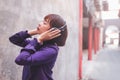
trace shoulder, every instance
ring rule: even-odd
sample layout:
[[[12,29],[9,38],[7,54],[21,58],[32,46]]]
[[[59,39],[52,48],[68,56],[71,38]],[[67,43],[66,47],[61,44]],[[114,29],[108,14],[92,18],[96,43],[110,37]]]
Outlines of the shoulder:
[[[53,50],[57,52],[59,51],[59,47],[57,45],[53,44],[47,44],[44,46],[48,49]]]
[[[43,44],[43,45],[40,49],[40,51],[44,51],[49,53],[50,54],[58,54],[59,48],[57,45],[53,44]]]

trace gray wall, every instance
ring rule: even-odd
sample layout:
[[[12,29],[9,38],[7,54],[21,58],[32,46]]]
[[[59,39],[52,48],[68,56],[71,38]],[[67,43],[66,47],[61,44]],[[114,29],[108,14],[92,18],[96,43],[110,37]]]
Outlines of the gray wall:
[[[28,30],[33,29],[38,25],[39,21],[43,19],[44,16],[50,13],[55,13],[61,15],[66,21],[68,25],[69,34],[66,45],[65,47],[60,48],[60,51],[58,56],[57,61],[53,70],[54,72],[53,76],[55,80],[78,80],[78,29],[78,11],[79,5],[78,7],[79,2],[78,1],[80,0],[0,0],[0,32],[1,36],[0,41],[0,80],[21,80],[21,77],[22,67],[15,64],[14,61],[15,57],[18,55],[21,48],[10,43],[8,39],[9,37],[10,36],[15,33],[22,30]]]

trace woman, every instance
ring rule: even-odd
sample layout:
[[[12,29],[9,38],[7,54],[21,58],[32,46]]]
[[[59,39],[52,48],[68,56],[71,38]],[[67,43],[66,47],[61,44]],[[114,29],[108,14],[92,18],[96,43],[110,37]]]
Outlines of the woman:
[[[43,21],[38,25],[37,29],[32,30],[28,31],[22,31],[15,34],[8,39],[14,44],[23,47],[20,52],[20,53],[15,60],[15,61],[18,65],[22,65],[24,66],[23,71],[22,80],[53,80],[52,75],[52,69],[54,66],[58,53],[59,47],[57,46],[64,46],[66,41],[67,35],[67,26],[65,22],[59,15],[55,14],[50,14],[46,16],[45,16]],[[29,38],[34,35],[37,35],[38,33],[38,37],[31,40],[26,39]]]

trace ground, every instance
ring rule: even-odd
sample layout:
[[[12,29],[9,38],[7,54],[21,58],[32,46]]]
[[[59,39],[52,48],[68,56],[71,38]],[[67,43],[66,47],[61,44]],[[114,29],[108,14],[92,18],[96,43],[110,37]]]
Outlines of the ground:
[[[93,60],[91,61],[85,61],[84,59],[83,66],[83,80],[120,80],[120,48],[116,48],[115,46],[115,48],[111,46],[111,47],[104,48],[100,50],[97,54],[93,56]]]

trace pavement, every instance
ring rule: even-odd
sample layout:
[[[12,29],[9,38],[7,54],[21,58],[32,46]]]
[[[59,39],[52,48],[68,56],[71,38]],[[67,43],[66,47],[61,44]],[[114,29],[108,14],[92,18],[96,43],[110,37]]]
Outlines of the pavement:
[[[103,49],[102,49],[95,55],[93,52],[93,59],[90,61],[88,61],[86,55],[87,57],[86,51],[84,51],[83,66],[83,79],[81,80],[120,80],[120,48],[111,46],[110,46],[108,47],[107,47]]]

